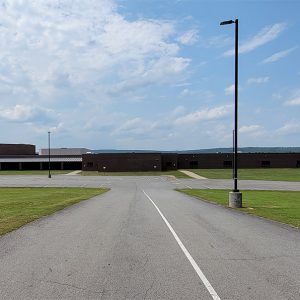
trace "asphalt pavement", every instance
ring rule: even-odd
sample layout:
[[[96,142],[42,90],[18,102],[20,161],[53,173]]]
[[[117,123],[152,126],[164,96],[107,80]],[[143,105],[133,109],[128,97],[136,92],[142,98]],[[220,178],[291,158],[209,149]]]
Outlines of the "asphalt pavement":
[[[193,198],[174,191],[175,188],[230,188],[233,183],[229,180],[216,180],[176,179],[169,177],[94,177],[57,175],[50,179],[45,176],[0,176],[0,186],[62,186],[109,187],[110,191],[29,224],[0,238],[0,299],[246,299],[300,299],[300,231],[292,227],[252,216]],[[300,190],[300,183],[251,181],[240,181],[240,187],[244,189],[257,189]]]

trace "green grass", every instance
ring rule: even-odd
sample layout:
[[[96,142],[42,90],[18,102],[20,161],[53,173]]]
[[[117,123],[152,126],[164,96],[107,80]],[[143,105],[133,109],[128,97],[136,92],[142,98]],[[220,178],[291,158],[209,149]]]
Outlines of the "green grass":
[[[262,168],[258,169],[238,169],[238,178],[246,180],[261,180],[284,181],[300,181],[300,168]],[[189,170],[199,175],[212,179],[232,179],[232,169],[191,169]]]
[[[47,170],[0,170],[0,175],[48,175],[49,171]],[[67,170],[51,170],[51,175],[66,174],[71,172],[73,171]]]
[[[179,171],[156,171],[136,172],[106,172],[88,171],[84,171],[80,174],[83,176],[161,176],[163,175],[174,176],[177,178],[190,178],[190,177],[183,173]]]
[[[237,209],[248,213],[288,224],[300,228],[300,192],[292,191],[261,191],[247,190],[242,192],[243,196],[243,208]],[[190,189],[177,190],[188,195],[193,196],[212,202],[220,204],[224,206],[228,206],[228,202],[229,190],[216,190],[208,189],[210,190]]]
[[[18,228],[25,224],[42,217],[46,216],[71,205],[103,193],[108,190],[97,188],[0,188],[1,197],[0,200],[0,235],[2,235]]]

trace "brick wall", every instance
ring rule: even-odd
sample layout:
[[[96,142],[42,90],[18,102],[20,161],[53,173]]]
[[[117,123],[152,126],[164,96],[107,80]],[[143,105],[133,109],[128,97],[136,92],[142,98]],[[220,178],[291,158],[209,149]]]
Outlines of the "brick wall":
[[[11,155],[35,155],[36,153],[36,149],[35,145],[25,144],[0,144],[0,155],[10,156]]]

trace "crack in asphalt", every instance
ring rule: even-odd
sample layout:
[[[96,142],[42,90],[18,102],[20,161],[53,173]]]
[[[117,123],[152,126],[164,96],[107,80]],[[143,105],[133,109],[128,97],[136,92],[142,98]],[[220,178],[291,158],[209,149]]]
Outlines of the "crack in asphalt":
[[[105,289],[101,290],[103,291],[98,291],[92,290],[85,288],[77,286],[73,284],[64,283],[52,280],[35,280],[37,281],[47,283],[70,287],[75,289],[87,292],[91,292],[95,294],[101,295],[101,296],[105,293]]]
[[[143,299],[146,300],[147,296],[149,291],[152,290],[155,282],[155,280],[153,280],[151,285],[145,292],[145,294]]]

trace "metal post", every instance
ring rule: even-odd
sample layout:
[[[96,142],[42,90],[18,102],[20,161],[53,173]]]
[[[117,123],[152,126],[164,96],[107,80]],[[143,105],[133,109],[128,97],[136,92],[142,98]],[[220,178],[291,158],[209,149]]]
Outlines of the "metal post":
[[[238,189],[237,183],[238,177],[238,171],[237,173],[238,165],[238,19],[235,19],[235,21],[231,20],[221,22],[220,25],[226,25],[235,23],[235,111],[234,116],[235,114],[234,120],[235,118],[234,125],[234,142],[233,140],[234,146],[234,157],[233,174],[234,186],[233,190],[229,194],[229,206],[232,207],[238,208],[242,207],[242,194]]]
[[[49,172],[48,174],[48,178],[51,178],[51,173],[50,169],[51,171],[50,164],[50,131],[48,131],[48,168]]]
[[[232,133],[232,179],[234,179],[235,161],[235,158],[234,160],[235,156],[235,130],[233,130]]]
[[[237,173],[238,165],[238,19],[236,19],[235,22],[235,130],[235,144],[234,165],[234,187],[233,191],[237,192],[239,191],[237,185],[238,171]]]

